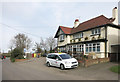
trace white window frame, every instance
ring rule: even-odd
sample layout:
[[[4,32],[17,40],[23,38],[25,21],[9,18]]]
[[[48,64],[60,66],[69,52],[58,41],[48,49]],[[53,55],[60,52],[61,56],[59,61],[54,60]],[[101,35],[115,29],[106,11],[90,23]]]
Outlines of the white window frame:
[[[84,45],[83,44],[79,44],[78,46],[77,44],[76,51],[79,52],[83,52],[84,50]]]
[[[97,29],[93,29],[91,32],[92,35],[101,34],[101,29],[99,28],[95,28]]]
[[[59,41],[64,41],[65,37],[65,35],[60,35],[59,37]]]
[[[82,38],[83,38],[83,32],[79,33],[73,35],[73,39]]]
[[[100,52],[100,42],[96,42],[98,43],[90,43],[86,44],[86,48],[85,46],[86,50],[87,50],[88,47],[88,51],[85,52],[87,53],[92,52],[96,52]],[[93,51],[93,48],[95,47],[95,51]],[[99,47],[99,51],[98,51],[98,47]],[[90,50],[91,47],[91,51]],[[94,46],[94,45],[95,45],[96,46]]]

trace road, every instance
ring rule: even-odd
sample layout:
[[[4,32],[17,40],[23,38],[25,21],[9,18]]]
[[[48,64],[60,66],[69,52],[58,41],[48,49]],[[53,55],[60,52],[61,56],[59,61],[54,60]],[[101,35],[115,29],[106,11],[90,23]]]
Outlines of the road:
[[[45,58],[33,58],[31,59],[26,61],[20,62],[11,63],[9,59],[3,60],[2,65],[2,79],[5,80],[118,80],[118,74],[112,72],[108,69],[112,66],[117,64],[111,63],[105,63],[97,65],[92,66],[87,68],[82,67],[74,68],[76,69],[60,70],[59,68],[51,67],[47,67],[45,64]]]

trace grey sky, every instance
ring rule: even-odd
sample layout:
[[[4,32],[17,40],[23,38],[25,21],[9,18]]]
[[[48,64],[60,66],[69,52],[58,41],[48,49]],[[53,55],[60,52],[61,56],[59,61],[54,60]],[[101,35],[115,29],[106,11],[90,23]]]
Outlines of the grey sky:
[[[1,24],[0,31],[1,35],[0,36],[0,49],[7,51],[11,39],[18,33],[24,33],[23,31],[30,33],[37,36],[33,36],[29,34],[25,34],[33,40],[33,42],[39,42],[40,38],[41,37],[46,38],[50,36],[54,36],[57,30],[59,25],[65,26],[72,27],[75,19],[78,18],[80,19],[80,22],[83,22],[92,18],[96,17],[100,15],[104,15],[109,18],[112,17],[112,9],[118,5],[118,3],[116,2],[5,2],[3,3],[4,2],[0,3],[0,6],[2,10],[2,13],[0,13],[2,20],[0,20],[0,23],[2,23],[6,24],[10,26],[10,28],[6,27],[8,26],[2,25]],[[12,29],[16,29],[16,30],[14,30]]]

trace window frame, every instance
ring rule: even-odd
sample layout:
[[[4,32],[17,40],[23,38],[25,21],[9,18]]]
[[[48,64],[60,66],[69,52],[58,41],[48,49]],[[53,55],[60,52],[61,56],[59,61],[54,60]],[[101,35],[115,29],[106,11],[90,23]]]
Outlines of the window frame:
[[[65,40],[65,35],[63,34],[59,36],[59,40],[60,42]]]
[[[85,47],[86,51],[86,53],[94,52],[99,53],[100,51],[100,42],[96,42],[98,43],[87,43]]]
[[[101,34],[101,28],[96,28],[91,30],[91,35],[97,35]]]

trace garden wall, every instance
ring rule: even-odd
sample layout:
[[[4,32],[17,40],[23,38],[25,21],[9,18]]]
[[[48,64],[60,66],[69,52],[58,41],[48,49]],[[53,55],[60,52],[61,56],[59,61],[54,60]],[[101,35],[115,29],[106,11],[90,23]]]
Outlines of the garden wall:
[[[106,62],[109,62],[109,58],[99,58],[97,59],[88,59],[83,62],[79,61],[80,65],[83,66],[87,67],[93,65]]]

